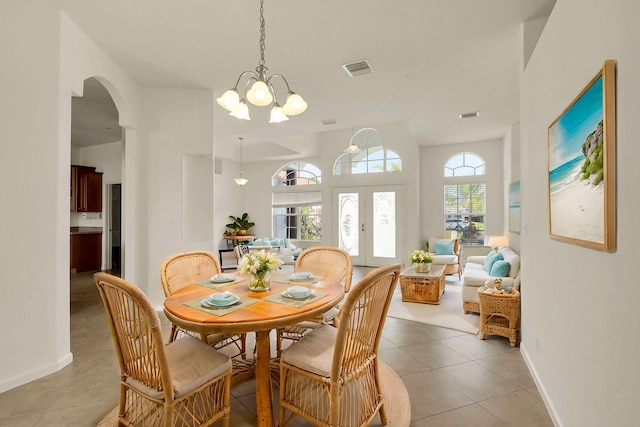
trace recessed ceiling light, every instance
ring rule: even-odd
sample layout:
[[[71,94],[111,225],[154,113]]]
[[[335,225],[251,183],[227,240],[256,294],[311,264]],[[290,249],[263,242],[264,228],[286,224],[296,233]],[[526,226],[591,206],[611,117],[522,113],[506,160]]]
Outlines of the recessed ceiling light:
[[[476,112],[461,114],[459,114],[459,118],[462,119],[466,118],[479,117],[480,113],[481,112],[477,111]]]

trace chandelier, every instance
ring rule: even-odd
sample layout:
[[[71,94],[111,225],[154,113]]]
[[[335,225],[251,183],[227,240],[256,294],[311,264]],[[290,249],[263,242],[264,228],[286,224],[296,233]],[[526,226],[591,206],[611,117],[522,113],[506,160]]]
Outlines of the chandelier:
[[[235,178],[234,179],[235,183],[240,186],[243,186],[248,183],[248,179],[242,177],[243,156],[242,149],[242,144],[243,138],[241,137],[239,138],[240,142],[240,170],[239,177]]]
[[[306,110],[307,104],[300,95],[291,90],[285,77],[280,74],[275,74],[269,77],[267,73],[268,69],[265,65],[264,55],[266,35],[263,4],[265,0],[260,0],[260,59],[255,71],[245,71],[240,74],[234,87],[226,91],[217,101],[221,106],[230,111],[230,115],[239,119],[250,120],[249,112],[247,101],[256,106],[263,106],[272,105],[269,123],[278,123],[288,120],[288,116],[300,114]],[[271,80],[277,77],[282,78],[288,90],[285,103],[282,107],[278,102],[275,89]],[[245,76],[249,76],[244,85],[243,97],[239,96],[238,85]]]

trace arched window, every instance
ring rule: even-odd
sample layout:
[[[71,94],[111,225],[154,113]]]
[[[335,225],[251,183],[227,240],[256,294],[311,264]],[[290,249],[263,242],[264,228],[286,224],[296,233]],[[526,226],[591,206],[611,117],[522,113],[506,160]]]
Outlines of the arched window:
[[[472,176],[485,175],[485,161],[476,154],[466,152],[464,153],[459,153],[450,158],[444,166],[444,177],[465,176]]]
[[[485,171],[485,162],[481,157],[473,153],[457,153],[449,159],[444,166],[444,174],[445,180],[457,177],[468,177],[467,182],[461,182],[458,178],[451,182],[444,182],[444,203],[445,233],[446,238],[458,238],[462,244],[471,245],[484,245],[485,231],[486,197],[486,182],[482,181]]]
[[[272,182],[274,189],[272,193],[272,229],[274,238],[285,239],[308,240],[312,241],[321,239],[321,231],[322,227],[321,218],[321,189],[311,191],[307,188],[303,191],[295,187],[321,184],[321,171],[317,166],[306,162],[294,162],[285,166],[273,175]]]
[[[273,176],[272,182],[272,186],[287,186],[296,185],[319,184],[321,183],[321,173],[320,169],[311,163],[303,162],[294,162],[285,166]]]
[[[378,131],[372,128],[364,128],[355,133],[350,142],[350,146],[357,146],[361,151],[357,153],[344,153],[336,160],[334,168],[334,175],[363,174],[369,173],[394,172],[402,170],[402,161],[399,155],[395,152],[388,149],[384,149],[382,139]]]

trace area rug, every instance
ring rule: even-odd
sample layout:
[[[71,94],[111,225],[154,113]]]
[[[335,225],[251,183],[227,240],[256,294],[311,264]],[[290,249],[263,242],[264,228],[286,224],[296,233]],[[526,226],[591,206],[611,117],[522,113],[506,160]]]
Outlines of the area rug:
[[[385,408],[388,420],[387,427],[410,427],[411,411],[409,395],[407,390],[402,380],[392,368],[380,361],[379,365],[383,394],[385,397]],[[118,405],[99,422],[98,427],[118,427]],[[376,417],[371,425],[373,427],[381,426],[379,416]],[[231,413],[230,423],[233,427],[233,413]],[[277,399],[278,395],[273,398]]]
[[[461,282],[448,277],[444,293],[441,298],[439,305],[426,304],[402,301],[401,290],[399,284],[395,292],[389,309],[388,316],[401,319],[409,320],[432,325],[474,334],[479,333],[480,322],[479,315],[475,314],[464,314],[462,308],[461,292],[462,286]]]

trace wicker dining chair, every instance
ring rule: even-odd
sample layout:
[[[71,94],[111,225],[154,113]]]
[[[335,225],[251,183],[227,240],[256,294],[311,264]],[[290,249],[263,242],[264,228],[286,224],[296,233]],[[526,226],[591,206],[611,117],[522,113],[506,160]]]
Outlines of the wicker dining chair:
[[[295,263],[294,272],[309,272],[316,276],[320,276],[326,279],[337,281],[343,285],[345,294],[349,292],[351,286],[353,271],[353,262],[351,257],[347,251],[336,247],[330,247],[319,246],[305,249],[298,257]],[[296,341],[300,339],[309,331],[317,328],[322,324],[326,323],[331,324],[338,313],[338,308],[332,308],[320,317],[283,328],[277,330],[277,339],[276,344],[278,358],[282,351],[282,344],[285,339]]]
[[[131,283],[110,274],[99,272],[94,277],[107,313],[118,358],[121,372],[119,414],[119,425],[171,427],[178,426],[205,426],[221,418],[223,427],[229,427],[230,409],[230,393],[232,364],[230,358],[193,337],[187,337],[165,345],[163,341],[160,321],[154,307],[141,290]]]
[[[299,416],[318,426],[360,427],[369,425],[379,411],[382,425],[388,424],[379,376],[377,352],[386,316],[401,268],[400,263],[376,269],[365,276],[346,297],[341,308],[338,326],[323,325],[305,335],[303,339],[294,343],[282,352],[280,364],[280,396],[279,427],[286,427],[295,417]]]
[[[160,276],[165,296],[168,296],[187,285],[193,284],[212,277],[222,272],[219,262],[213,254],[201,251],[178,253],[168,258],[162,265],[160,269]],[[212,334],[205,336],[201,336],[192,332],[184,330],[172,324],[169,341],[172,342],[184,335],[195,336],[218,350],[228,346],[237,349],[229,356],[246,358],[246,334],[235,335],[217,334]]]

